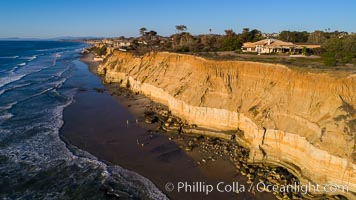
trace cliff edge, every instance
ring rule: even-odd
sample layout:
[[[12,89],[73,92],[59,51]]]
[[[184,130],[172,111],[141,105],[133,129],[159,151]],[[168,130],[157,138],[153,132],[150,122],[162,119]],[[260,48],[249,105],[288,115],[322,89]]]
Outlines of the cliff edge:
[[[161,52],[147,54],[142,57],[136,57],[130,53],[114,51],[98,69],[99,73],[105,75],[105,82],[117,82],[136,92],[140,92],[158,102],[167,105],[173,114],[193,124],[206,128],[217,130],[242,130],[245,134],[234,137],[240,144],[250,149],[249,163],[268,163],[284,167],[299,178],[302,183],[310,182],[321,184],[330,184],[347,185],[349,192],[341,194],[351,199],[356,197],[355,137],[356,133],[356,75],[347,75],[339,77],[324,73],[315,73],[296,71],[282,65],[240,61],[214,61],[188,55]],[[231,136],[221,136],[227,138]]]

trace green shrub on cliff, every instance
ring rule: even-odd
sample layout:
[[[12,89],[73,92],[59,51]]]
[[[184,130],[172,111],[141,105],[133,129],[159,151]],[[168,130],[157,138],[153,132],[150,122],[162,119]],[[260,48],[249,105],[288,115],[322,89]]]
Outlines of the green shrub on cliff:
[[[107,50],[107,48],[105,45],[101,47],[97,47],[97,46],[92,47],[92,51],[97,55],[101,56],[106,54]]]
[[[325,52],[322,56],[324,60],[324,64],[327,66],[336,66],[337,62],[336,58],[335,57],[335,53],[331,52]]]
[[[354,34],[353,36],[349,36],[341,38],[336,37],[326,40],[322,46],[322,47],[325,51],[322,55],[322,56],[324,60],[324,64],[328,66],[334,66],[338,63],[349,63],[353,62],[353,59],[356,58],[356,37]]]
[[[238,37],[236,36],[232,36],[234,37],[230,37],[226,38],[222,41],[222,45],[221,50],[224,51],[233,51],[239,49],[241,49],[242,43]]]

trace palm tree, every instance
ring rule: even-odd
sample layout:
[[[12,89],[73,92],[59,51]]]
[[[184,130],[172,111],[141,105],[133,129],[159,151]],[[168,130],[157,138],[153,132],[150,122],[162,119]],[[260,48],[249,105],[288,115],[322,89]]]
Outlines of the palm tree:
[[[139,29],[140,35],[144,36],[144,35],[147,30],[145,27],[143,27]]]

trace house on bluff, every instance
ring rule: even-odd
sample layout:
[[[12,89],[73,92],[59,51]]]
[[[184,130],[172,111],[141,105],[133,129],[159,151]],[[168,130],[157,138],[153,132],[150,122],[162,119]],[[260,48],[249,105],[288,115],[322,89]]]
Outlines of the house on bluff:
[[[274,53],[278,53],[299,54],[304,54],[305,52],[312,53],[314,49],[319,48],[320,48],[320,45],[304,44],[296,44],[289,42],[285,42],[280,40],[274,39],[266,39],[255,42],[247,42],[243,44],[242,48],[241,48],[243,52],[252,52],[260,54]]]

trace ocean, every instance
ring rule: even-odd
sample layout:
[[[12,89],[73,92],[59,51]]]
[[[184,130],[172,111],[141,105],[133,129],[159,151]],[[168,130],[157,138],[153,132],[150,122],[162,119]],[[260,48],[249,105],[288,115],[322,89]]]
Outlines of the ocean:
[[[73,102],[76,94],[82,90],[95,87],[103,87],[100,82],[91,82],[90,73],[86,65],[79,61],[82,48],[87,47],[85,43],[49,41],[0,41],[0,190],[0,199],[168,199],[150,180],[136,173],[120,167],[106,164],[89,153],[63,142],[60,137],[59,133],[63,123],[63,110]]]

